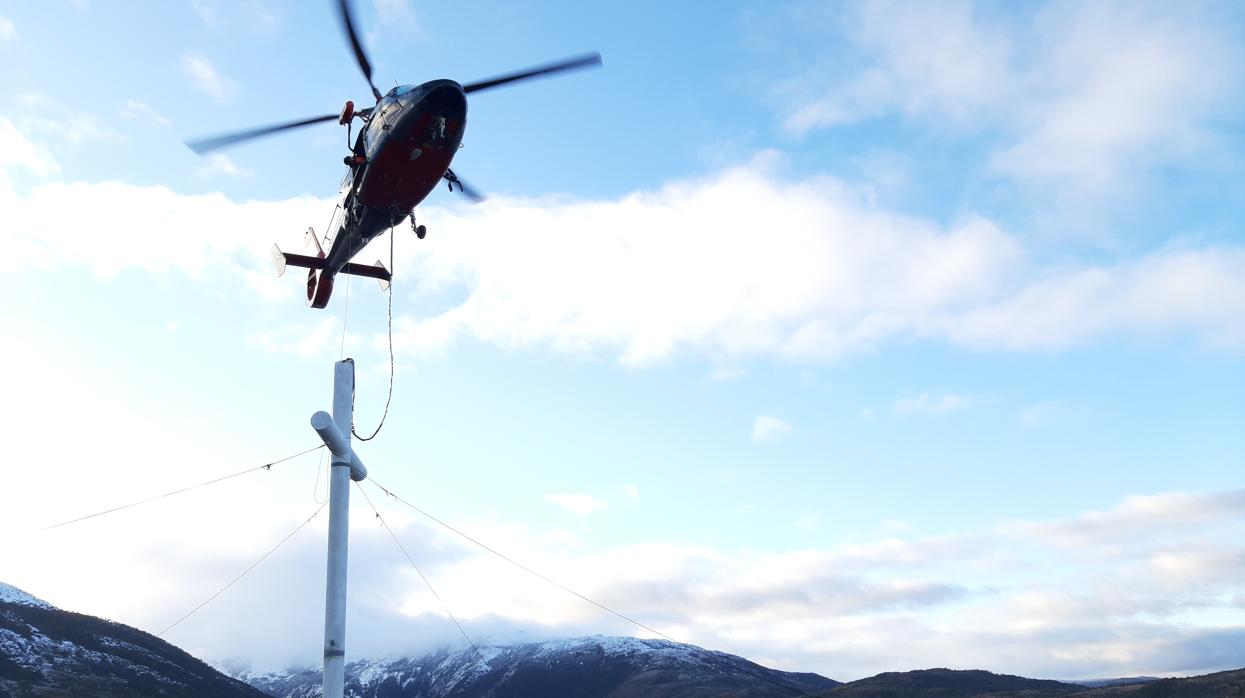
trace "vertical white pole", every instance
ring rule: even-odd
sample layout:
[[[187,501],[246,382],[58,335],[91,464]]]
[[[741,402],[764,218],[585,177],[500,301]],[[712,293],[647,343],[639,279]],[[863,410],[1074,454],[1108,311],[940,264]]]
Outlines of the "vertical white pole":
[[[349,494],[351,468],[349,457],[334,454],[332,461],[330,487],[330,503],[327,560],[323,686],[323,698],[344,698],[345,634],[347,583]],[[354,364],[352,358],[335,363],[333,410],[333,419],[348,449],[352,428],[354,381]]]

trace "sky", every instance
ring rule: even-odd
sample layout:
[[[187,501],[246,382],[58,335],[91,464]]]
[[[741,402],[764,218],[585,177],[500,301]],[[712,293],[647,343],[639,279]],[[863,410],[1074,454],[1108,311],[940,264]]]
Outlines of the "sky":
[[[679,640],[841,680],[939,665],[1054,678],[1192,674],[1245,666],[1245,15],[1238,3],[1081,2],[465,3],[359,0],[356,15],[381,88],[446,77],[466,82],[597,49],[605,67],[472,95],[457,173],[490,198],[476,207],[439,188],[416,211],[429,236],[394,230],[393,401],[378,438],[356,446],[375,483],[541,573]],[[318,445],[307,419],[331,403],[333,363],[346,355],[357,362],[356,427],[368,434],[381,418],[390,374],[385,295],[371,280],[341,281],[327,310],[307,309],[297,273],[276,279],[267,258],[273,243],[296,253],[309,226],[323,234],[341,175],[347,136],[333,123],[198,157],[183,140],[336,111],[368,95],[329,3],[270,0],[135,2],[0,2],[0,321],[5,326],[0,578],[56,605],[160,632],[233,579],[320,508],[327,468],[320,451],[201,489],[50,531],[45,526],[264,464]],[[347,655],[364,658],[464,643],[445,608],[477,643],[595,634],[652,635],[493,558],[366,483],[352,493]],[[323,511],[253,571],[163,637],[209,662],[265,668],[319,663],[326,515]],[[445,601],[441,606],[385,531],[362,490]],[[388,235],[360,256],[388,261]]]

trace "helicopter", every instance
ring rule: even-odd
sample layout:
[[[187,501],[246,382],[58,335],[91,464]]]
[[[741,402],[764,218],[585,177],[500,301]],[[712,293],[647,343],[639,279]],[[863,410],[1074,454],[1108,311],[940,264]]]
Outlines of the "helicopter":
[[[374,238],[409,217],[417,238],[424,239],[426,227],[415,223],[414,210],[441,181],[477,203],[484,197],[462,181],[450,166],[461,145],[467,116],[467,95],[519,81],[603,64],[599,53],[592,53],[487,79],[464,84],[448,79],[436,79],[417,85],[399,85],[382,95],[372,80],[372,67],[357,34],[350,0],[338,0],[338,18],[375,100],[374,106],[357,109],[351,100],[339,112],[186,142],[195,153],[202,154],[239,143],[334,120],[347,128],[347,143],[354,119],[363,122],[349,154],[342,160],[348,169],[339,189],[339,202],[327,228],[333,240],[326,254],[313,228],[307,231],[307,244],[315,253],[309,255],[286,253],[274,245],[271,255],[279,277],[289,265],[308,269],[306,293],[309,306],[324,309],[332,295],[334,277],[342,273],[377,279],[386,290],[393,274],[378,260],[373,266],[350,261]]]

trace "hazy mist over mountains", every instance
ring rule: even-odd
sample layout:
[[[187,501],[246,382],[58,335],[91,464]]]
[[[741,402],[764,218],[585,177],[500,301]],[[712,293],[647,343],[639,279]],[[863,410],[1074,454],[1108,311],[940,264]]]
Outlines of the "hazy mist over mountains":
[[[417,656],[351,660],[347,666],[347,694],[361,698],[541,698],[552,695],[573,698],[707,698],[714,696],[765,698],[799,695],[833,698],[1040,698],[1046,696],[1204,698],[1238,696],[1245,690],[1245,670],[1179,680],[1161,680],[1150,677],[1072,683],[995,674],[983,671],[922,670],[883,674],[845,684],[817,674],[773,670],[733,655],[664,640],[595,636],[523,644],[440,650]],[[321,694],[319,667],[273,672],[255,672],[234,666],[225,675],[166,642],[134,628],[89,616],[63,611],[15,587],[0,582],[0,695],[18,698],[60,694],[101,696],[193,696],[311,698]]]

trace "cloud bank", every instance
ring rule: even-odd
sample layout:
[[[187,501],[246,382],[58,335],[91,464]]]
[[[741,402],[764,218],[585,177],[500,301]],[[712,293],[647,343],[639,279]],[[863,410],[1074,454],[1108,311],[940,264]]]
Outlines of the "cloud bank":
[[[565,544],[554,532],[484,520],[450,522],[461,530],[551,579],[684,641],[741,654],[769,666],[817,672],[841,680],[924,666],[951,666],[1059,678],[1213,671],[1245,665],[1245,611],[1239,591],[1245,580],[1245,546],[1211,542],[1239,540],[1245,515],[1245,491],[1163,493],[1129,498],[1106,510],[1046,521],[1004,522],[990,529],[923,537],[898,533],[869,541],[774,551],[724,548],[670,541],[645,541],[591,550]],[[408,551],[474,641],[496,642],[588,633],[639,634],[645,632],[421,520],[384,498],[373,497]],[[318,578],[323,572],[323,521],[318,521],[255,573],[169,635],[171,640],[216,663],[243,657],[262,669],[317,662],[318,615],[323,599],[315,585],[288,585],[288,579]],[[357,657],[417,651],[462,642],[441,605],[360,500],[352,528],[351,636]],[[228,533],[235,543],[190,553],[179,550],[176,536],[152,536],[138,549],[124,551],[124,566],[160,582],[160,592],[139,607],[111,609],[122,620],[157,632],[199,598],[206,598],[302,518],[291,518]],[[49,600],[89,612],[113,605],[106,584],[126,584],[126,575],[109,575],[104,588],[60,582],[61,594]],[[65,564],[80,565],[103,555],[92,537],[62,539]],[[257,624],[274,630],[261,636],[250,631]],[[14,550],[16,562],[35,551]]]
[[[1190,339],[1205,347],[1239,352],[1245,339],[1245,248],[1238,245],[1167,245],[1142,255],[1105,262],[1042,267],[1032,259],[1021,239],[979,215],[948,225],[880,210],[839,179],[785,179],[778,158],[771,152],[750,164],[613,200],[579,201],[501,198],[470,209],[428,207],[419,218],[434,232],[427,242],[399,244],[395,340],[398,351],[436,355],[467,339],[505,347],[543,348],[561,354],[616,356],[624,365],[643,366],[687,355],[725,361],[764,357],[804,362],[828,361],[893,342],[938,341],[975,350],[1059,351],[1104,340]],[[236,202],[218,194],[183,195],[161,187],[50,181],[19,193],[6,184],[0,194],[9,221],[1,235],[13,253],[4,260],[9,267],[85,264],[105,279],[127,268],[240,281],[263,296],[290,303],[302,292],[297,281],[272,279],[262,232],[277,240],[295,240],[307,224],[323,220],[332,203],[318,198]],[[0,137],[12,145],[5,163],[45,177],[55,173],[55,163],[7,122],[0,121]],[[92,213],[93,226],[44,215],[68,199]],[[402,311],[413,305],[433,312]]]
[[[469,210],[433,210],[420,218],[442,234],[402,265],[417,285],[411,296],[432,300],[449,309],[430,315],[405,315],[398,320],[395,340],[401,349],[438,353],[465,337],[509,347],[544,347],[567,354],[617,353],[624,365],[643,365],[685,355],[732,359],[766,356],[798,361],[826,361],[895,341],[933,340],[978,350],[1058,351],[1106,339],[1184,336],[1209,346],[1239,349],[1245,342],[1240,318],[1245,316],[1245,249],[1238,246],[1169,246],[1111,263],[1042,268],[1029,256],[1021,239],[979,216],[947,226],[876,209],[838,180],[790,181],[761,159],[751,165],[611,201],[583,202],[500,200]]]

